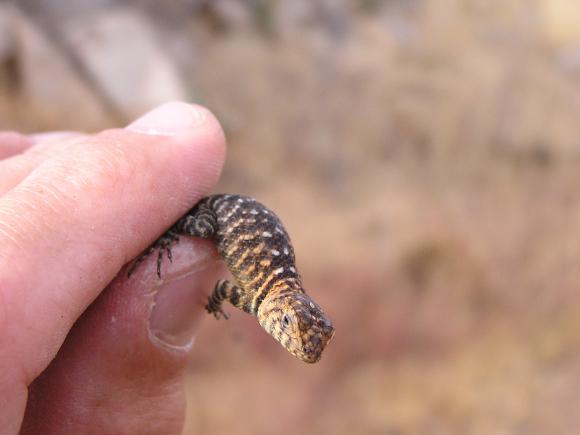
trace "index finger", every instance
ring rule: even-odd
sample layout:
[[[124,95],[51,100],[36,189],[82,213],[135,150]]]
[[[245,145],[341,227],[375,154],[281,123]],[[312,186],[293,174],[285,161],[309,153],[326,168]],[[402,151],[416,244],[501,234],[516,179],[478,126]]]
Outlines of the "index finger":
[[[219,124],[206,109],[173,102],[155,110],[127,129],[107,131],[87,139],[64,155],[55,156],[40,164],[32,173],[0,199],[0,386],[9,398],[9,388],[27,385],[48,365],[74,322],[127,261],[134,257],[209,190],[217,180],[224,158],[224,138]],[[7,405],[15,412],[24,405],[15,401]]]
[[[15,132],[9,131],[0,131],[0,160],[19,154],[33,145],[33,140],[28,137]]]

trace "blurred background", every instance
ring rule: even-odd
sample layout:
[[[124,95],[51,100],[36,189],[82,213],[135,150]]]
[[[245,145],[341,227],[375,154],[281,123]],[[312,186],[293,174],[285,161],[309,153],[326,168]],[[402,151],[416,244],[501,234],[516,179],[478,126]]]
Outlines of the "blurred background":
[[[228,322],[206,321],[197,342],[188,374],[188,434],[535,434],[576,434],[580,426],[580,265],[580,3],[576,0],[166,0],[25,0],[0,3],[0,128],[31,132],[58,129],[95,130],[121,125],[163,100],[184,99],[209,106],[223,123],[228,139],[228,160],[218,190],[253,195],[278,212],[292,236],[306,287],[333,319],[337,333],[319,365],[308,366],[286,354],[249,316],[236,312]]]

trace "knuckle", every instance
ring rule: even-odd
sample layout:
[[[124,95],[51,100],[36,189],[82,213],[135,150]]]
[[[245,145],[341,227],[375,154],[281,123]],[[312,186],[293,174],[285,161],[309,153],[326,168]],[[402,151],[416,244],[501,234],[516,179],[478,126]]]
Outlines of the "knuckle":
[[[65,172],[66,177],[74,186],[84,189],[89,187],[92,191],[108,193],[119,189],[119,187],[129,182],[136,174],[136,169],[139,165],[137,160],[144,158],[137,153],[130,153],[118,138],[113,137],[104,144],[99,141],[88,141],[77,146],[71,151],[71,155],[66,157],[61,166],[60,170]]]

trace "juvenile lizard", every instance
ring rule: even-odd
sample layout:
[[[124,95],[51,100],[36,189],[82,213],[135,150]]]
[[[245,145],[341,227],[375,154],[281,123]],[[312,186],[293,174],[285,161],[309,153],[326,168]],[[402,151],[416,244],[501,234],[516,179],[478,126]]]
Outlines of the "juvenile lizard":
[[[157,275],[161,274],[161,266],[164,254],[171,260],[171,247],[183,235],[213,239],[216,243],[218,252],[236,281],[218,280],[205,308],[217,318],[229,318],[222,308],[223,301],[227,300],[236,307],[256,317],[262,327],[293,355],[308,363],[318,362],[323,350],[334,334],[334,327],[322,310],[304,291],[301,278],[296,269],[294,251],[287,233],[277,216],[254,198],[236,195],[218,194],[203,198],[152,245],[136,259],[129,270],[129,276],[145,258],[157,250]]]

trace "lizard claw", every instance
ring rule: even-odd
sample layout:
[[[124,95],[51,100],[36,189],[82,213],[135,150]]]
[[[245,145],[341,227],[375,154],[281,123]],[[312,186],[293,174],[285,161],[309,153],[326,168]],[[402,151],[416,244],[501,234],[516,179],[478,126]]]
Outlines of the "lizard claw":
[[[157,270],[156,270],[158,278],[161,278],[161,268],[163,257],[163,248],[160,248],[158,253],[157,264]]]
[[[221,307],[217,309],[213,308],[208,304],[204,307],[208,313],[213,314],[215,318],[219,320],[220,318],[229,319],[230,315],[221,308]]]
[[[139,265],[151,254],[155,251],[158,250],[157,259],[157,267],[156,271],[159,278],[161,278],[161,268],[165,252],[170,262],[174,261],[171,248],[173,244],[179,241],[179,236],[170,230],[163,235],[140,255],[132,263],[128,270],[128,276],[130,277]]]

